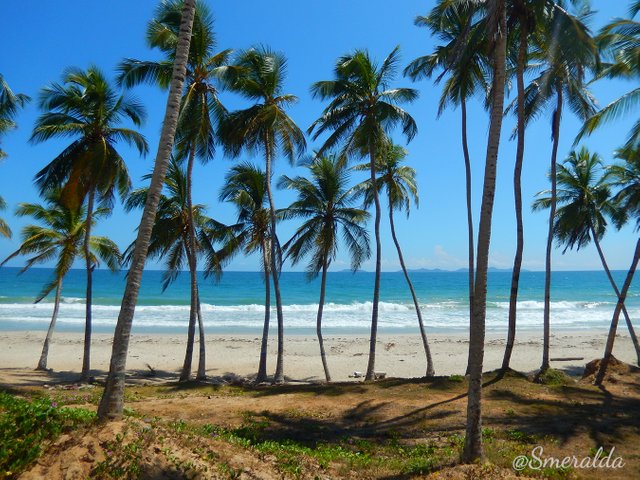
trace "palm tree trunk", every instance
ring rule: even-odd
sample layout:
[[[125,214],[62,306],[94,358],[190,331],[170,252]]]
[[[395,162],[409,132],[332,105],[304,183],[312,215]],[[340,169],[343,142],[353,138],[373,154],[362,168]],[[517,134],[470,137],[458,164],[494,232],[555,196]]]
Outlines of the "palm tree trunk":
[[[469,296],[469,311],[471,320],[473,309],[474,287],[474,281],[475,277],[474,272],[475,265],[474,252],[474,233],[472,208],[471,175],[471,169],[470,158],[467,139],[467,121],[466,102],[464,98],[461,99],[462,125],[461,127],[462,133],[462,142],[465,165],[466,197],[467,216],[468,238],[468,266]]]
[[[620,292],[613,278],[607,263],[603,252],[599,242],[596,236],[596,233],[593,225],[589,225],[593,239],[606,274],[614,291],[616,294],[619,304],[621,301],[621,309],[624,316],[637,357],[639,364],[640,362],[640,346],[633,326]]]
[[[396,235],[393,213],[393,208],[389,205],[389,218],[392,237],[396,247],[400,263],[412,297],[418,320],[419,328],[426,357],[427,362],[426,375],[427,377],[431,377],[435,375],[434,367],[427,336],[423,321],[418,299],[406,268],[400,245]]]
[[[184,0],[180,29],[171,83],[159,145],[150,186],[139,228],[121,307],[114,335],[110,368],[105,387],[98,409],[98,417],[103,420],[120,418],[123,412],[126,362],[132,324],[151,234],[155,220],[158,205],[173,145],[180,107],[182,91],[184,83],[195,10],[195,0]]]
[[[325,299],[326,287],[326,281],[328,266],[326,255],[323,263],[323,267],[322,271],[320,295],[317,316],[317,325],[316,327],[320,350],[321,361],[322,361],[326,382],[331,382],[331,378],[327,362],[322,333],[322,318]]]
[[[62,285],[62,278],[59,278],[56,287],[53,313],[44,342],[40,358],[37,366],[35,370],[47,370],[48,350],[55,327],[59,310]]]
[[[270,288],[270,263],[267,242],[263,240],[262,246],[264,269],[265,295],[265,307],[263,331],[262,337],[258,371],[256,379],[256,383],[260,383],[267,380],[267,363],[268,341],[270,318],[271,286]]]
[[[595,385],[601,385],[604,379],[608,365],[612,355],[616,333],[620,312],[624,307],[624,303],[639,261],[640,261],[640,238],[637,242],[632,263],[624,283],[616,305],[611,323],[604,354],[602,361],[594,382]],[[640,356],[637,363],[640,365]]]
[[[84,245],[83,245],[86,264],[87,277],[86,294],[86,315],[85,324],[84,347],[83,360],[81,376],[81,381],[88,381],[90,377],[90,361],[91,347],[92,325],[92,275],[94,267],[91,261],[90,250],[91,229],[93,212],[94,205],[95,189],[91,188],[88,195],[88,200],[85,231]]]
[[[468,463],[473,462],[483,457],[482,438],[482,375],[484,351],[487,284],[487,276],[493,207],[495,192],[498,153],[503,115],[506,74],[505,70],[506,60],[506,9],[504,0],[491,0],[489,7],[497,25],[488,27],[488,35],[495,39],[493,69],[493,91],[490,114],[490,121],[485,168],[484,181],[477,246],[477,265],[475,278],[473,312],[470,328],[469,359],[469,379],[466,433],[462,461]]]
[[[562,89],[561,85],[556,86],[557,94],[557,103],[553,118],[553,146],[552,150],[550,175],[551,179],[551,201],[549,217],[547,242],[546,246],[545,267],[544,303],[543,326],[543,356],[541,368],[541,372],[548,370],[550,366],[549,362],[550,354],[550,301],[551,279],[551,260],[554,234],[553,229],[556,212],[557,200],[557,182],[556,175],[557,155],[559,143],[560,124],[563,102]]]
[[[197,313],[199,333],[199,360],[197,373],[196,380],[202,381],[206,380],[206,342],[205,337],[204,324],[202,316],[201,305],[199,294],[199,289],[197,295]]]
[[[195,330],[198,314],[198,294],[196,253],[195,232],[192,202],[191,196],[193,168],[195,161],[195,147],[192,143],[190,150],[187,167],[186,184],[186,194],[188,230],[187,237],[187,257],[189,266],[190,280],[190,311],[188,329],[188,336],[185,357],[182,370],[179,381],[188,381],[191,376],[191,372],[195,335]]]
[[[524,245],[521,177],[524,154],[525,136],[524,94],[525,96],[524,73],[527,51],[527,30],[524,22],[520,22],[520,34],[516,76],[517,80],[517,146],[514,170],[514,192],[517,240],[512,275],[508,319],[508,332],[506,346],[502,366],[503,372],[509,369],[511,357],[515,340],[517,315],[517,303]]]
[[[280,272],[277,263],[277,247],[276,224],[276,212],[271,187],[271,182],[272,154],[271,147],[273,143],[270,135],[265,135],[266,176],[267,180],[266,187],[269,201],[271,238],[271,274],[273,279],[273,283],[276,302],[276,306],[278,333],[276,369],[274,376],[274,383],[284,383],[284,372],[283,368],[284,352],[284,328],[282,304],[279,282],[279,278]]]
[[[376,154],[375,147],[371,144],[369,153],[370,159],[370,177],[375,207],[375,219],[374,228],[376,244],[376,260],[374,284],[370,340],[370,347],[368,363],[365,380],[370,381],[375,379],[375,362],[377,335],[378,313],[380,289],[381,265],[381,244],[380,233],[381,209],[378,190],[376,180]]]

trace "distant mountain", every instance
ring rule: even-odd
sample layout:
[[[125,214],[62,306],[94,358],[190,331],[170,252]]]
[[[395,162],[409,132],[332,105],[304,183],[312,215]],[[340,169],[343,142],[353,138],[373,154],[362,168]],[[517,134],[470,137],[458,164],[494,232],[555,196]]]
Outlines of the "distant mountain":
[[[468,268],[460,268],[455,270],[451,270],[438,268],[431,269],[427,268],[419,268],[417,269],[408,269],[408,272],[417,273],[449,273],[468,272]],[[489,267],[488,270],[490,272],[509,272],[513,271],[509,268],[503,268]],[[344,269],[340,270],[335,271],[341,273],[352,272],[352,269]],[[357,273],[364,272],[373,273],[372,271],[366,270],[357,270],[356,274]],[[528,272],[531,270],[522,269],[521,272]],[[398,270],[392,273],[402,272]],[[385,273],[390,273],[388,272],[382,272]]]
[[[450,270],[437,268],[433,269],[419,268],[421,269],[408,269],[409,272],[419,272],[440,273],[463,272],[468,272],[468,268],[461,268],[454,270]],[[487,271],[494,272],[510,272],[513,270],[509,268],[503,268],[489,267]],[[522,269],[521,272],[527,272],[530,270]]]
[[[408,269],[409,272],[416,272],[441,273],[452,272],[452,270],[447,270],[438,268],[432,269],[422,268],[418,268],[420,269]]]

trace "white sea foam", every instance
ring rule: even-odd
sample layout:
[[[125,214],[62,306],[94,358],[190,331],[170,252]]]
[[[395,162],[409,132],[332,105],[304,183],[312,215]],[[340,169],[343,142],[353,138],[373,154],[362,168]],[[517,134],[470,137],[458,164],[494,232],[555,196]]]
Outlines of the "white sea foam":
[[[592,326],[607,326],[615,306],[614,302],[570,301],[557,301],[551,303],[552,325],[565,328],[588,328]],[[264,318],[264,306],[259,304],[239,305],[222,305],[202,304],[205,325],[210,328],[261,328]],[[323,323],[327,328],[340,329],[367,329],[370,324],[372,302],[355,302],[350,304],[327,303],[324,307]],[[468,328],[468,303],[445,300],[421,305],[425,323],[429,328],[464,330]],[[151,328],[184,328],[188,319],[189,305],[141,305],[136,308],[134,325]],[[27,328],[44,328],[49,322],[53,307],[52,303],[31,304],[27,303],[0,303],[0,328],[5,324],[23,324]],[[404,329],[415,329],[417,324],[413,304],[407,303],[379,302],[380,317],[379,322],[381,328]],[[283,306],[286,327],[294,328],[314,328],[318,304],[293,304]],[[523,328],[540,328],[542,324],[544,303],[536,300],[518,301],[518,325]],[[75,298],[68,298],[61,304],[58,322],[71,328],[81,329],[84,324],[85,305]],[[486,323],[489,330],[505,330],[507,322],[508,302],[488,302]],[[94,325],[105,327],[114,327],[120,309],[120,305],[93,305]],[[633,305],[628,308],[631,318],[640,316],[640,307]],[[275,324],[275,308],[272,308],[272,318]]]

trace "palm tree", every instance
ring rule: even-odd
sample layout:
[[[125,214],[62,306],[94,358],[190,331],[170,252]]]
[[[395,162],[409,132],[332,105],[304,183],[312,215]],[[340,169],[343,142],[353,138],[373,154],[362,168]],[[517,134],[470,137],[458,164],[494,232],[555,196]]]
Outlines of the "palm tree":
[[[405,68],[404,73],[414,81],[425,78],[431,78],[438,70],[442,71],[435,79],[436,84],[445,80],[440,98],[438,112],[438,118],[449,105],[460,106],[461,112],[461,137],[465,169],[468,245],[468,281],[470,318],[473,304],[474,272],[474,234],[471,195],[471,163],[467,138],[467,100],[481,92],[486,95],[489,88],[487,81],[488,60],[484,54],[482,45],[486,42],[485,30],[474,20],[478,12],[478,6],[471,2],[449,4],[441,2],[426,16],[417,16],[414,22],[416,26],[428,28],[433,35],[438,37],[444,44],[436,46],[434,53],[417,58]]]
[[[629,19],[616,19],[602,29],[597,39],[600,50],[609,62],[599,73],[598,78],[617,78],[629,80],[636,83],[640,77],[640,63],[637,59],[640,55],[640,22],[632,19],[640,12],[640,2],[636,0],[629,6]],[[576,143],[585,135],[589,135],[603,124],[619,118],[630,112],[635,111],[635,107],[640,100],[640,87],[636,87],[588,118],[576,139]],[[640,148],[640,120],[637,120],[630,131],[624,149]]]
[[[243,163],[233,167],[225,177],[225,186],[220,190],[219,200],[234,203],[237,211],[237,223],[229,227],[231,234],[220,252],[221,258],[228,259],[240,252],[249,255],[255,253],[260,254],[265,286],[265,312],[258,371],[255,382],[260,383],[267,380],[267,353],[271,304],[271,287],[270,282],[272,263],[271,259],[272,251],[271,245],[272,241],[271,217],[267,204],[268,200],[266,191],[267,179],[265,172],[256,166],[249,163]],[[276,245],[278,268],[280,263],[279,245]]]
[[[8,224],[1,218],[0,219],[0,236],[6,237],[7,238],[11,238],[12,234],[12,232]],[[2,197],[0,197],[0,211],[5,210],[7,205],[6,204],[6,203]]]
[[[640,227],[640,151],[627,148],[616,151],[616,157],[625,161],[625,163],[609,167],[609,177],[614,180],[613,184],[622,188],[615,196],[614,201],[621,210],[625,212],[628,217],[636,218],[636,232]],[[604,379],[612,354],[617,328],[619,316],[635,273],[640,257],[640,238],[636,244],[632,263],[624,282],[613,316],[602,361],[594,383],[599,386]],[[640,366],[640,354],[636,361]],[[633,336],[631,340],[637,340]],[[636,346],[636,354],[639,351]]]
[[[596,101],[585,85],[585,72],[590,68],[595,68],[599,60],[595,43],[583,21],[590,14],[586,11],[578,17],[568,15],[560,9],[554,9],[548,17],[549,21],[544,24],[540,35],[536,36],[536,44],[531,54],[533,61],[542,61],[542,70],[526,89],[524,106],[525,122],[529,122],[547,108],[552,108],[552,123],[551,136],[553,143],[551,159],[551,200],[545,262],[544,327],[543,357],[541,371],[549,368],[551,262],[551,255],[553,243],[553,223],[556,211],[556,169],[561,119],[565,102],[572,112],[581,119],[585,120],[596,112]]]
[[[281,153],[292,163],[306,150],[306,141],[302,132],[286,112],[286,108],[298,101],[296,96],[283,93],[284,81],[286,74],[286,60],[284,56],[265,47],[257,47],[239,53],[234,63],[237,72],[227,82],[228,87],[233,91],[256,103],[248,108],[229,113],[221,124],[220,134],[226,153],[236,158],[244,150],[263,153],[265,160],[266,188],[269,202],[271,238],[276,238],[276,209],[271,186],[273,160]],[[271,252],[270,259],[272,263],[270,271],[273,279],[278,325],[278,352],[274,382],[281,384],[284,380],[283,362],[284,358],[284,330],[282,304],[279,280],[280,270],[277,266],[276,242],[271,242]]]
[[[505,0],[492,0],[487,2],[486,29],[486,36],[489,40],[488,51],[491,52],[492,84],[489,100],[490,106],[490,121],[489,125],[479,228],[478,233],[473,305],[470,326],[469,355],[468,368],[469,378],[466,433],[462,458],[463,462],[472,462],[483,457],[482,438],[482,373],[484,354],[484,347],[486,312],[487,276],[493,207],[494,202],[498,152],[502,125],[506,76],[507,33]]]
[[[125,369],[131,329],[144,266],[165,176],[173,146],[180,108],[180,101],[185,77],[195,10],[195,0],[185,0],[183,7],[169,94],[153,173],[133,252],[131,265],[127,279],[120,312],[115,330],[109,371],[103,395],[98,408],[98,417],[103,420],[121,418],[124,405]]]
[[[379,192],[386,189],[391,232],[401,266],[411,294],[418,320],[419,328],[427,361],[426,377],[435,376],[434,367],[418,299],[407,270],[401,248],[396,234],[394,216],[394,211],[405,211],[408,219],[412,198],[417,208],[419,200],[414,168],[401,164],[408,153],[406,149],[398,145],[386,145],[380,148],[380,156],[376,166],[377,175],[376,188]],[[373,198],[370,179],[355,188],[365,196],[365,206],[370,207],[373,202]],[[353,167],[357,170],[368,170],[370,165],[365,164]]]
[[[517,95],[514,103],[514,107],[517,118],[517,125],[514,134],[517,139],[516,153],[513,182],[516,220],[516,249],[512,273],[508,318],[508,333],[501,371],[505,372],[509,369],[516,333],[517,305],[520,275],[521,271],[524,246],[524,230],[521,181],[525,142],[525,92],[524,75],[528,60],[529,46],[529,36],[539,34],[535,31],[544,23],[546,13],[544,6],[550,3],[552,10],[556,6],[554,2],[549,2],[545,0],[515,0],[507,3],[507,23],[512,31],[513,40],[509,43],[518,45],[515,64],[515,73],[517,88]]]
[[[30,97],[23,94],[16,94],[12,91],[0,73],[0,139],[8,131],[17,127],[14,119],[20,107],[21,108],[30,101]],[[0,148],[0,160],[8,155]]]
[[[215,222],[206,216],[204,205],[192,205],[190,216],[187,188],[187,173],[172,158],[165,179],[166,195],[161,195],[148,249],[148,257],[161,259],[165,265],[165,270],[162,276],[162,291],[177,279],[185,262],[190,265],[201,254],[208,252],[208,258],[212,260],[216,258],[216,252],[208,250],[213,246],[208,242],[196,242],[196,251],[192,250],[191,237],[191,218],[196,229],[196,238],[201,238],[205,229]],[[127,200],[125,206],[126,211],[144,207],[149,188],[145,187],[133,191]],[[200,356],[197,380],[204,380],[206,376],[204,336],[200,335],[199,356]],[[187,343],[187,358],[193,357],[193,340],[191,337]],[[180,376],[180,381],[188,381],[191,371],[183,369]],[[125,254],[128,262],[136,242],[130,245]],[[197,304],[194,311],[202,325],[200,308]],[[216,262],[217,274],[221,274],[220,265]],[[152,175],[148,174],[142,179],[149,181]],[[199,302],[199,295],[196,290],[196,301]]]
[[[14,94],[0,73],[0,138],[10,130],[16,128],[16,124],[14,120],[19,108],[22,108],[31,99],[26,94]],[[0,219],[0,236],[10,238],[12,233],[7,223],[2,219]],[[6,209],[6,203],[2,197],[0,197],[0,210]],[[0,148],[0,161],[8,155]]]
[[[417,90],[405,88],[390,88],[390,84],[394,80],[399,61],[399,47],[395,47],[380,65],[375,64],[366,50],[357,50],[338,59],[334,71],[335,80],[317,81],[312,87],[312,95],[323,100],[330,100],[321,117],[314,122],[309,129],[315,139],[325,132],[331,132],[318,153],[320,155],[340,145],[344,157],[353,155],[368,156],[370,165],[370,178],[373,186],[372,193],[375,209],[376,266],[375,271],[369,358],[365,380],[374,380],[375,355],[377,336],[378,308],[380,291],[381,253],[380,227],[381,211],[378,192],[375,181],[376,175],[375,168],[379,145],[386,143],[388,133],[399,124],[408,142],[417,134],[417,126],[413,118],[398,105],[413,102],[418,96]]]
[[[609,217],[619,224],[623,221],[623,214],[611,199],[610,188],[604,175],[602,161],[598,153],[591,154],[584,146],[581,150],[571,152],[563,164],[558,166],[557,181],[559,187],[556,198],[559,205],[554,221],[553,232],[555,237],[560,245],[565,245],[564,251],[575,248],[578,250],[593,241],[608,279],[617,297],[622,304],[621,308],[624,314],[639,360],[640,358],[640,347],[620,292],[612,276],[602,249],[600,242],[606,231],[607,223],[606,218]],[[551,203],[551,197],[544,197],[534,202],[534,209],[548,208]]]
[[[337,256],[340,233],[349,251],[352,271],[356,271],[362,263],[370,256],[369,237],[363,225],[368,217],[367,211],[352,207],[353,193],[348,189],[349,175],[344,161],[336,156],[319,156],[307,165],[311,178],[283,176],[279,182],[280,187],[296,191],[298,199],[280,213],[284,219],[300,218],[305,220],[283,247],[287,256],[291,258],[293,265],[299,263],[304,257],[311,256],[306,269],[308,279],[314,279],[321,271],[321,280],[316,329],[320,348],[320,353],[326,381],[330,383],[331,379],[325,352],[322,333],[322,318],[325,299],[327,274],[329,267]]]
[[[226,112],[220,100],[214,79],[227,71],[226,63],[231,50],[213,53],[216,45],[211,11],[203,1],[197,1],[192,37],[180,114],[176,134],[176,154],[179,159],[187,158],[186,209],[190,225],[188,229],[189,235],[190,251],[195,251],[196,235],[193,215],[192,182],[194,162],[196,157],[204,164],[214,157],[216,140],[215,131],[218,120]],[[181,19],[182,0],[171,0],[160,3],[155,16],[147,28],[147,41],[150,47],[159,49],[166,57],[161,61],[145,61],[125,59],[120,66],[119,82],[128,87],[144,82],[158,85],[163,88],[169,88]],[[200,330],[200,348],[204,348],[204,331],[201,317],[197,315],[199,301],[198,297],[197,268],[196,257],[188,256],[191,286],[191,303],[187,349],[180,380],[188,380],[190,376],[196,321],[197,316]],[[197,379],[205,379],[204,354],[198,369]]]
[[[116,144],[122,141],[136,148],[141,155],[146,155],[148,148],[146,141],[138,131],[117,126],[127,117],[135,126],[140,126],[145,116],[144,107],[134,99],[116,93],[104,75],[94,65],[84,71],[74,68],[68,69],[63,76],[63,84],[53,83],[42,90],[40,96],[40,106],[45,112],[38,118],[30,141],[37,143],[54,138],[73,137],[74,141],[36,175],[35,179],[41,193],[53,188],[63,187],[61,191],[61,201],[71,209],[77,209],[86,199],[87,203],[84,254],[87,274],[85,340],[82,379],[89,380],[90,370],[92,287],[92,266],[89,255],[92,220],[95,201],[112,204],[115,190],[123,200],[131,188],[131,184],[125,162],[116,149]]]
[[[34,265],[56,260],[53,279],[45,285],[35,301],[37,304],[55,290],[54,309],[36,370],[46,370],[49,347],[58,315],[63,280],[77,257],[83,258],[85,251],[83,247],[86,230],[86,212],[83,204],[77,209],[70,209],[61,201],[59,189],[47,193],[44,205],[28,203],[22,203],[18,207],[15,215],[32,217],[40,223],[24,226],[21,234],[22,242],[19,248],[5,259],[0,266],[19,255],[33,255],[19,273],[22,273]],[[105,237],[92,236],[89,241],[90,256],[89,260],[93,266],[99,266],[99,258],[114,272],[119,271],[121,258],[119,250],[113,241]],[[110,208],[100,205],[95,211],[91,221],[95,221],[110,214]]]

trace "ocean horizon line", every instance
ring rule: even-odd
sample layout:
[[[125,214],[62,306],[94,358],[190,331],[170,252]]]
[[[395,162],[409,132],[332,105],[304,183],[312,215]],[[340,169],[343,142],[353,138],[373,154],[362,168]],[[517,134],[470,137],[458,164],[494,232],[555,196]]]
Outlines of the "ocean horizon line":
[[[410,273],[468,273],[468,268],[450,269],[436,268],[432,269],[422,268],[406,269]],[[554,273],[606,273],[601,269],[558,269],[550,271]],[[339,270],[329,270],[328,273],[376,273],[372,270],[364,270],[360,269],[355,271],[348,269],[341,269]],[[509,268],[488,267],[488,272],[505,273],[511,273],[513,269]],[[227,270],[222,273],[253,273],[262,274],[262,271],[256,270]],[[28,270],[53,270],[55,267],[39,266],[32,266]],[[2,266],[0,270],[20,270],[24,268],[23,266]],[[521,273],[544,273],[544,270],[528,269],[521,269]],[[282,270],[281,273],[295,273],[306,274],[306,270]],[[157,268],[145,268],[144,271],[163,272],[165,269]],[[383,268],[382,273],[403,273],[402,269],[396,270],[384,270]],[[84,271],[85,267],[72,267],[69,271]],[[96,271],[110,272],[109,268],[95,268]],[[610,269],[611,272],[627,272],[626,269],[615,269]],[[121,269],[112,273],[120,273],[128,271],[128,269]],[[180,270],[181,273],[188,273],[189,269]],[[197,270],[197,273],[204,274],[203,270]]]

